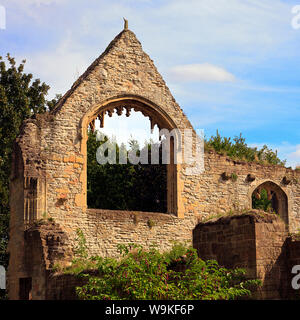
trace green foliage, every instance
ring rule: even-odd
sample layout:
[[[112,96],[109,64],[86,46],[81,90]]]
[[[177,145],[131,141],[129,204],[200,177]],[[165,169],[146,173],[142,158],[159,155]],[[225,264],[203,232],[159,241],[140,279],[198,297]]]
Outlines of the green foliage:
[[[74,258],[73,258],[71,266],[70,266],[66,268],[62,268],[58,265],[53,271],[62,271],[66,274],[78,274],[85,270],[94,268],[96,266],[95,265],[92,259],[88,259],[88,250],[86,242],[86,239],[82,230],[78,228],[76,231],[76,245],[74,249]]]
[[[8,239],[9,205],[9,180],[13,143],[19,133],[20,127],[23,121],[37,114],[42,113],[52,108],[57,100],[53,99],[50,103],[45,98],[50,87],[38,79],[33,80],[33,76],[24,72],[25,59],[17,67],[15,59],[8,54],[6,61],[0,56],[0,139],[1,143],[0,148],[0,264],[7,267],[8,263],[8,257],[6,250]]]
[[[87,250],[86,239],[82,230],[81,229],[77,229],[76,232],[77,236],[76,241],[77,244],[74,251],[75,251],[75,257],[81,259],[85,259],[88,257]]]
[[[272,207],[272,203],[271,200],[268,199],[268,195],[266,190],[264,189],[262,189],[259,195],[260,196],[259,200],[254,193],[252,196],[252,208],[254,209],[258,209],[262,210],[266,212],[270,212],[270,213],[274,212]]]
[[[150,218],[147,222],[147,226],[148,225],[150,229],[154,227],[155,226],[155,222],[151,219]]]
[[[182,257],[186,257],[187,250],[190,249],[188,245],[187,247],[187,244],[174,241],[171,250],[164,253],[165,260],[168,265],[169,265],[175,262],[183,262]]]
[[[86,239],[82,230],[78,228],[76,231],[76,245],[74,249],[74,257],[70,266],[66,267],[62,267],[59,262],[53,266],[52,269],[53,272],[62,272],[65,274],[79,274],[85,270],[94,269],[95,267],[95,263],[93,259],[88,257],[88,250],[87,246]]]
[[[88,153],[88,162],[87,169],[88,177],[87,200],[89,208],[97,208],[117,210],[129,210],[159,212],[166,212],[167,195],[166,180],[166,166],[162,165],[140,164],[134,165],[128,162],[127,164],[109,164],[99,165],[96,159],[96,153],[99,146],[105,142],[116,145],[116,155],[118,161],[120,152],[125,152],[127,157],[127,151],[124,145],[119,146],[113,139],[108,140],[107,136],[103,136],[98,142],[96,138],[96,134],[89,130],[87,147]],[[130,143],[130,149],[139,151],[139,147],[136,141],[132,140]]]
[[[211,136],[210,139],[205,141],[205,149],[208,150],[213,149],[218,153],[226,155],[231,158],[238,159],[251,162],[253,161],[257,161],[262,163],[266,163],[274,165],[280,165],[284,166],[286,162],[279,159],[277,155],[277,151],[270,150],[265,144],[259,151],[257,148],[252,148],[247,145],[244,138],[243,138],[241,133],[240,136],[236,136],[232,142],[231,138],[221,137],[217,130],[216,136]]]
[[[237,181],[238,177],[236,173],[232,173],[231,176],[232,181],[235,181],[233,182]]]
[[[196,250],[192,248],[175,245],[171,251],[166,253],[160,253],[154,246],[147,251],[136,245],[132,244],[127,246],[118,246],[122,257],[118,259],[95,257],[93,259],[100,275],[96,276],[85,273],[81,275],[86,278],[87,283],[81,287],[77,287],[76,291],[80,299],[87,300],[202,300],[235,299],[252,295],[250,290],[253,290],[261,283],[257,280],[245,280],[245,271],[241,269],[229,270],[219,266],[217,262],[211,260],[206,262],[198,258]],[[186,268],[186,272],[175,272],[171,265],[180,261],[184,261]]]

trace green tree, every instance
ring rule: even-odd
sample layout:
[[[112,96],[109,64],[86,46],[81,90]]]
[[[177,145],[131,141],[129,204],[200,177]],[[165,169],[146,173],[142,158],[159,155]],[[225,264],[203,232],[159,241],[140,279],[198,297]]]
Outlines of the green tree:
[[[24,72],[25,59],[18,66],[14,58],[7,54],[7,61],[0,56],[0,139],[1,143],[0,148],[0,265],[8,266],[8,257],[6,253],[8,238],[9,206],[9,180],[11,161],[13,143],[19,133],[21,125],[24,120],[37,114],[42,113],[53,108],[56,102],[56,98],[50,101],[46,101],[46,96],[50,87],[38,79],[34,80],[32,74]]]
[[[115,140],[109,139],[105,136],[96,140],[96,134],[89,130],[87,147],[88,161],[87,169],[88,177],[87,201],[90,208],[98,208],[116,210],[129,210],[159,212],[166,212],[167,193],[166,180],[166,165],[139,164],[135,165],[127,161],[127,164],[118,164],[120,152],[125,153],[126,158],[130,149],[135,150],[138,156],[140,152],[138,143],[134,140],[129,141],[129,149],[128,151],[124,145],[119,146]],[[96,153],[99,146],[105,143],[116,145],[116,157],[117,163],[100,165],[96,159]],[[148,149],[148,155],[150,158],[150,149],[148,144],[144,147]]]

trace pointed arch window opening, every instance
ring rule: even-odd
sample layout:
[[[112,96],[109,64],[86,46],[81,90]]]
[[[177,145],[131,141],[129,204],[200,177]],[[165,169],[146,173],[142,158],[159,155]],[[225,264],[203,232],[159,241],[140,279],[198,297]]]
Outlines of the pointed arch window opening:
[[[269,212],[277,214],[281,217],[285,224],[288,230],[288,225],[289,221],[288,216],[288,198],[285,192],[280,186],[273,182],[267,181],[258,186],[252,193],[252,209],[260,209]]]
[[[100,187],[99,190],[106,193],[105,199],[108,200],[103,202],[103,194],[98,196],[95,194],[97,187],[93,178],[92,169],[88,162],[87,177],[87,204],[89,208],[116,210],[156,212],[165,213],[170,212],[170,203],[174,202],[174,196],[171,191],[172,186],[175,182],[170,180],[174,179],[174,164],[164,165],[160,163],[152,165],[149,160],[149,165],[138,165],[138,170],[136,165],[130,168],[138,171],[137,186],[133,186],[131,196],[126,189],[126,182],[121,179],[120,181],[114,181],[115,185],[113,188],[112,181],[106,181],[107,188]],[[99,131],[105,135],[105,119],[117,116],[122,116],[128,118],[133,115],[141,114],[149,120],[149,126],[144,129],[149,130],[151,138],[156,137],[153,142],[160,145],[163,138],[159,136],[159,130],[164,126],[162,122],[152,110],[145,110],[145,105],[139,105],[135,103],[134,105],[128,104],[114,105],[104,108],[92,118],[88,125],[89,137]],[[116,164],[115,168],[109,165],[105,167],[112,173],[114,169],[119,173],[123,172],[125,178],[128,167]],[[124,195],[122,192],[120,184],[124,186]],[[120,201],[117,196],[119,187]],[[104,177],[106,172],[101,172]],[[175,142],[171,138],[171,144]],[[114,194],[109,193],[113,189]],[[135,176],[130,178],[134,180]],[[144,181],[142,181],[144,173]],[[130,184],[132,182],[126,181]]]

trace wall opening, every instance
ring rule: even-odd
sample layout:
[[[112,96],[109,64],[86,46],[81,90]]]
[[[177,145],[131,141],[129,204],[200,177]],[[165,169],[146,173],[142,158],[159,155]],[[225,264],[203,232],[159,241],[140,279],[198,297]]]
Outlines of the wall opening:
[[[130,100],[120,102],[116,104],[112,103],[96,111],[88,121],[88,127],[86,135],[87,139],[86,147],[87,153],[87,207],[92,208],[116,210],[142,211],[168,213],[177,214],[177,166],[174,160],[175,141],[173,136],[159,138],[159,129],[166,129],[171,131],[170,126],[151,108],[137,101]],[[162,160],[162,140],[165,138],[170,140],[170,162],[166,165]],[[103,155],[107,162],[101,165],[97,156],[98,148],[105,145],[107,146],[116,145],[115,154],[110,153],[107,149]],[[130,122],[129,127],[137,126],[136,134],[128,135],[123,124],[132,117],[135,122]],[[104,123],[104,118],[108,119],[107,123],[118,115],[120,119],[119,124],[111,126],[108,130]],[[143,163],[132,163],[128,151],[135,152],[137,157],[134,161],[143,159]],[[153,162],[152,153],[158,155],[158,161]],[[145,131],[151,132],[150,140]],[[147,154],[147,160],[145,163],[145,154]],[[123,163],[125,157],[128,163]],[[147,122],[142,122],[143,117]],[[127,136],[127,141],[123,140]]]
[[[28,277],[29,278],[20,278],[19,281],[19,299],[22,300],[31,300],[32,298],[32,293],[31,295],[32,287],[32,278]]]
[[[253,192],[252,195],[252,209],[260,209],[271,213],[278,214],[283,220],[288,227],[288,199],[286,194],[281,187],[270,181],[268,181],[258,186]]]
[[[25,205],[24,203],[25,208],[24,219],[25,223],[31,223],[37,219],[37,187],[38,183],[37,178],[30,177],[26,177],[24,180],[24,193]]]

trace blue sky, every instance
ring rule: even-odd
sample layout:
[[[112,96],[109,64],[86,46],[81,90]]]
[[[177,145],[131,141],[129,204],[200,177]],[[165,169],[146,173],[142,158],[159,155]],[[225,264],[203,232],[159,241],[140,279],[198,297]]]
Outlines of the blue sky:
[[[288,165],[294,166],[300,163],[300,29],[292,28],[291,22],[295,15],[291,10],[296,5],[300,5],[300,0],[291,1],[267,0],[115,0],[0,0],[0,5],[6,8],[6,29],[0,31],[0,55],[4,56],[8,52],[20,61],[26,57],[26,70],[51,86],[50,97],[58,93],[64,93],[97,56],[101,54],[109,43],[123,28],[123,16],[129,20],[129,27],[136,35],[166,81],[175,98],[189,118],[195,128],[203,128],[208,137],[218,129],[222,135],[233,137],[241,132],[251,146],[261,146],[265,144],[278,151],[281,158],[288,160]],[[133,119],[137,124],[142,122]]]

